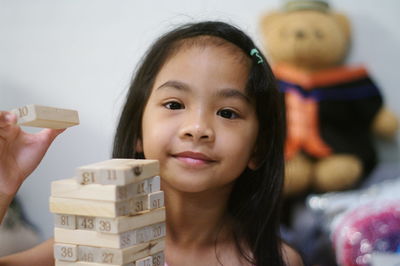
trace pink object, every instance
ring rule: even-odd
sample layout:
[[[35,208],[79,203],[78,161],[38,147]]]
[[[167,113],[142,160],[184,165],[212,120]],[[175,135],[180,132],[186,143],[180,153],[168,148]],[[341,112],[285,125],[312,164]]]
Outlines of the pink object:
[[[340,265],[347,266],[368,266],[371,259],[371,252],[377,252],[394,253],[399,252],[400,244],[400,200],[392,200],[394,201],[377,202],[361,206],[356,208],[344,215],[341,221],[333,232],[333,242],[336,252],[337,261]]]

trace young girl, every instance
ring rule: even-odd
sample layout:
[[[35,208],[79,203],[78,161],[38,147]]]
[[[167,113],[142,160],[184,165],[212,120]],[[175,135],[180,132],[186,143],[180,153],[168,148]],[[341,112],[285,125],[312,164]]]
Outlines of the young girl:
[[[280,241],[278,233],[280,197],[283,177],[283,144],[282,105],[271,70],[264,57],[248,36],[238,29],[223,22],[204,22],[182,26],[166,34],[155,42],[143,59],[130,88],[117,130],[114,145],[113,158],[142,158],[159,160],[167,214],[166,261],[168,265],[301,265],[301,261],[296,253]],[[15,124],[15,117],[4,111],[0,116],[0,138],[1,173],[0,208],[4,209],[24,179],[37,165],[51,142],[61,131],[46,129],[36,135],[25,134]],[[43,265],[53,265],[51,240],[23,254],[17,254],[3,259],[3,263],[12,262],[19,263],[36,261]]]

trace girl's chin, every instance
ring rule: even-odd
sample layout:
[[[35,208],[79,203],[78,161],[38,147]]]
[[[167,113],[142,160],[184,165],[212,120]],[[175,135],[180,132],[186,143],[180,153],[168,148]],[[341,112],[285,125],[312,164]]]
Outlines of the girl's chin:
[[[213,189],[213,188],[212,184],[207,184],[203,182],[196,181],[192,179],[180,179],[174,178],[171,180],[165,180],[164,178],[164,184],[165,182],[164,188],[167,187],[167,189],[175,190],[175,191],[183,193],[199,193],[208,191]]]

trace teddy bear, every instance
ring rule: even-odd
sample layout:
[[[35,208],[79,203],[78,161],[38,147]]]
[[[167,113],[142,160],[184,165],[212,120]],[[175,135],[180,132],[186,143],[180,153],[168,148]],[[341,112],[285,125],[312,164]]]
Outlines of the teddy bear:
[[[395,137],[398,127],[398,121],[395,115],[384,105],[382,95],[374,81],[363,66],[351,66],[344,64],[350,46],[351,38],[350,24],[346,15],[333,11],[327,1],[303,1],[287,1],[282,10],[265,14],[260,21],[261,35],[267,56],[271,62],[279,88],[284,97],[286,133],[285,150],[285,182],[284,191],[286,196],[299,195],[311,191],[323,192],[343,190],[352,188],[371,172],[378,160],[373,141],[374,134],[387,138]]]

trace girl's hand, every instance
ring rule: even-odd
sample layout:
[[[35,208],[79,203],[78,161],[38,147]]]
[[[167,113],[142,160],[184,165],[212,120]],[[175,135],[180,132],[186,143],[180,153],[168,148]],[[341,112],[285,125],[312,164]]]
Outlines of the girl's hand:
[[[20,127],[16,125],[17,119],[16,115],[5,111],[0,111],[0,199],[6,197],[13,197],[22,183],[26,178],[38,165],[44,156],[48,148],[57,135],[63,132],[66,129],[45,129],[35,134],[30,134],[22,131]],[[0,222],[2,217],[0,209]]]

